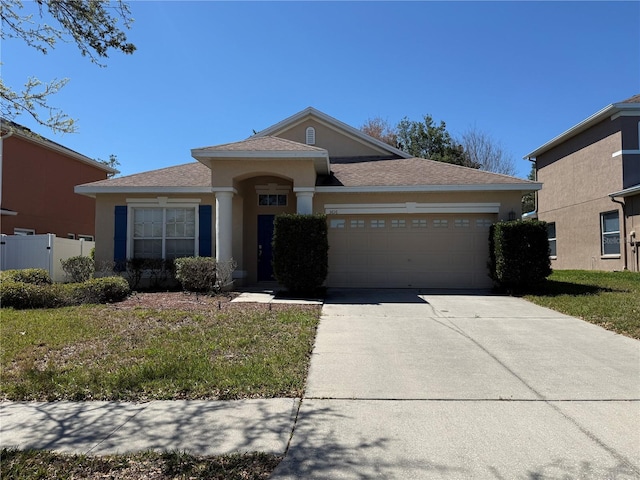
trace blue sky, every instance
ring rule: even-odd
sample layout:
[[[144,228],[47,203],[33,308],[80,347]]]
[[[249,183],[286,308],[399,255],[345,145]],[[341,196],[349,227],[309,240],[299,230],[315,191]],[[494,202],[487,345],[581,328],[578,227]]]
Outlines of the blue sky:
[[[50,101],[78,121],[78,134],[55,135],[23,114],[16,121],[89,157],[107,159],[111,153],[117,155],[123,175],[189,162],[191,148],[238,141],[310,106],[357,128],[376,115],[394,124],[406,116],[415,121],[430,113],[436,121],[444,120],[453,136],[475,127],[495,137],[515,159],[518,175],[525,178],[531,165],[521,157],[607,105],[640,93],[640,2],[288,2],[130,1],[135,21],[127,36],[138,48],[131,57],[112,52],[106,68],[97,67],[81,56],[74,44],[62,44],[45,56],[12,39],[2,42],[2,74],[4,81],[16,88],[30,75],[45,80],[69,77],[70,83]]]

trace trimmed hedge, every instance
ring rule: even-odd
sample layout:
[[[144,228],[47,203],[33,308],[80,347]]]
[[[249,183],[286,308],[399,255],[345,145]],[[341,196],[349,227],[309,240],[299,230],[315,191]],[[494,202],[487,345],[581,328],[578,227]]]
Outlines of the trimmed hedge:
[[[497,288],[511,290],[515,289],[520,290],[526,289],[544,282],[552,272],[546,222],[536,221],[519,221],[501,222],[493,225],[490,229],[490,257],[489,264],[490,276]]]
[[[11,307],[17,309],[44,308],[53,308],[92,303],[109,303],[123,300],[130,294],[129,283],[121,277],[105,277],[103,278],[93,279],[80,283],[58,284],[43,284],[39,285],[9,280],[0,282],[0,306],[5,307]]]
[[[0,271],[0,282],[11,281],[24,283],[34,285],[49,285],[53,283],[47,270],[35,268],[30,268],[28,269],[12,270]]]
[[[324,282],[328,272],[328,241],[326,216],[321,214],[310,215],[290,214],[283,214],[275,217],[273,243],[273,263],[274,275],[278,282],[285,286],[289,292],[295,295],[316,295]]]

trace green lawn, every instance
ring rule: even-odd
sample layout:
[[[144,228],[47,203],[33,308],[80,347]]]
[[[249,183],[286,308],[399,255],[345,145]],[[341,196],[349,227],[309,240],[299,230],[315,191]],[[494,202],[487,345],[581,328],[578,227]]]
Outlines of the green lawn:
[[[51,480],[88,478],[95,479],[99,478],[127,480],[151,479],[158,480],[181,479],[206,480],[256,480],[267,479],[281,460],[281,457],[262,453],[253,453],[206,457],[200,457],[178,452],[142,452],[137,454],[106,456],[69,455],[47,451],[23,451],[3,449],[0,453],[0,478],[16,480]]]
[[[612,272],[590,271],[558,270],[551,275],[546,285],[532,294],[524,295],[526,299],[535,303],[569,315],[577,317],[605,328],[636,339],[640,339],[640,273],[634,272]]]
[[[0,313],[0,398],[15,400],[110,400],[139,401],[157,399],[228,399],[270,397],[301,397],[303,390],[320,311],[318,306],[263,305],[223,303],[219,308],[211,305],[197,310],[140,308],[122,309],[116,304],[33,310],[2,309]]]

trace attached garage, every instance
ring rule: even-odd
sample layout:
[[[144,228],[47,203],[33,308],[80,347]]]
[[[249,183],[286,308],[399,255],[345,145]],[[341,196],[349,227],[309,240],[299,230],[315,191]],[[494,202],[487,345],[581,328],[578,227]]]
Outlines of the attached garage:
[[[483,214],[346,215],[330,215],[329,220],[329,230],[330,258],[328,283],[333,286],[346,287],[435,288],[481,288],[490,286],[487,267],[489,226],[497,220],[497,214]]]
[[[412,156],[310,107],[242,141],[193,149],[190,154],[199,161],[78,186],[76,192],[96,197],[96,261],[109,261],[143,257],[149,252],[135,250],[137,230],[132,222],[122,222],[119,213],[142,207],[155,209],[188,208],[193,210],[195,223],[189,236],[179,240],[198,255],[214,254],[220,262],[232,262],[238,266],[232,274],[237,286],[258,285],[274,281],[270,251],[274,216],[285,213],[326,214],[329,230],[329,271],[325,285],[329,287],[473,289],[491,287],[487,269],[489,227],[496,222],[516,218],[521,208],[522,194],[541,189],[541,184],[513,177]],[[170,225],[161,224],[162,236]]]

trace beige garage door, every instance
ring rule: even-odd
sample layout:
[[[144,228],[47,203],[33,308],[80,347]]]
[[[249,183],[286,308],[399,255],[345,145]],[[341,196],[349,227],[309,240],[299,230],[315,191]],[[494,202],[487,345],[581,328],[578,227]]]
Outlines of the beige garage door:
[[[417,215],[329,215],[329,265],[328,286],[335,287],[453,288],[482,288],[491,286],[491,282],[487,275],[488,245],[489,226],[497,220],[495,214],[427,214]]]

